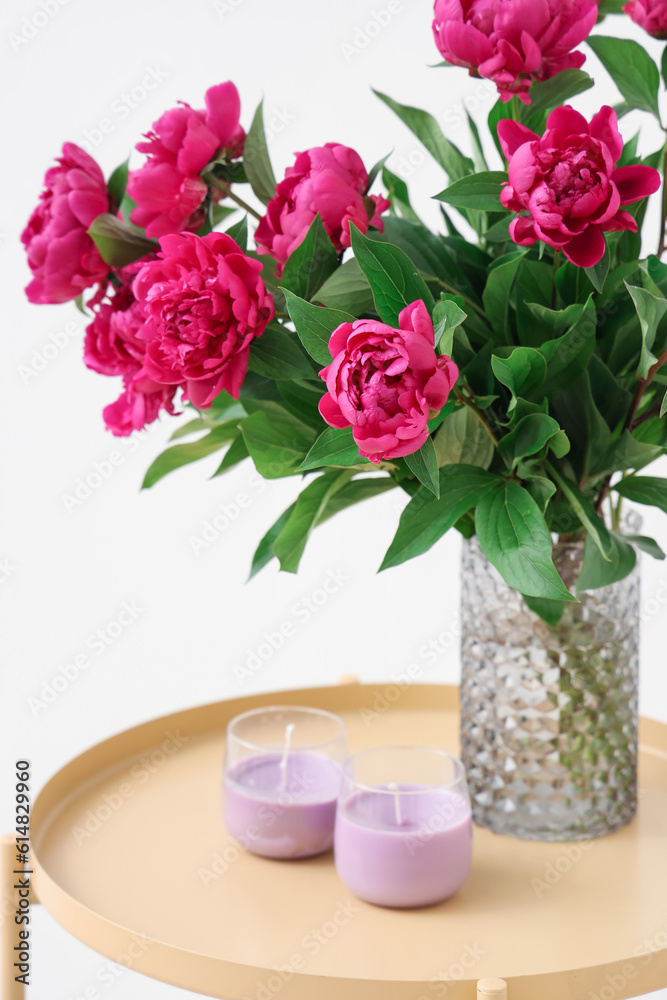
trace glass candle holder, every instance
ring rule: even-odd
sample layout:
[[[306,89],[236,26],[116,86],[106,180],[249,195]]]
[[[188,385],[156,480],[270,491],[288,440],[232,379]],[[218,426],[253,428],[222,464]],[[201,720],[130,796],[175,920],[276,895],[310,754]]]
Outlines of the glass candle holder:
[[[460,760],[440,750],[414,747],[392,747],[364,751],[349,758],[345,763],[336,820],[334,847],[336,868],[340,878],[351,891],[368,902],[384,906],[406,908],[426,906],[442,901],[458,891],[469,874],[472,857],[472,825],[470,801],[463,766]]]
[[[224,776],[224,821],[231,835],[251,852],[270,858],[290,859],[312,856],[332,848],[336,808],[346,751],[346,725],[339,717],[320,709],[291,706],[277,706],[249,711],[235,718],[228,724]]]

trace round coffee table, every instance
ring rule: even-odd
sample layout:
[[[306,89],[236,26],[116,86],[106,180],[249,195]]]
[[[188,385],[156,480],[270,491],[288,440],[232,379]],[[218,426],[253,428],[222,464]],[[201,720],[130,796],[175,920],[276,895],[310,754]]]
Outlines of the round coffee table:
[[[576,844],[524,842],[475,829],[473,872],[462,890],[447,902],[423,910],[399,911],[374,907],[355,898],[338,879],[331,854],[293,862],[270,861],[245,852],[227,834],[220,815],[221,781],[226,723],[237,713],[268,704],[307,704],[340,713],[348,722],[350,751],[396,743],[427,745],[458,752],[458,690],[453,686],[350,685],[283,692],[221,702],[152,721],[98,744],[59,771],[40,792],[33,809],[31,855],[35,896],[63,927],[91,948],[146,975],[201,994],[232,1000],[367,1000],[472,1000],[478,980],[497,976],[507,982],[509,1000],[624,1000],[667,986],[667,725],[642,719],[639,814],[630,826],[604,839]],[[5,969],[3,998],[20,997],[20,990]],[[5,934],[17,929],[5,921]]]

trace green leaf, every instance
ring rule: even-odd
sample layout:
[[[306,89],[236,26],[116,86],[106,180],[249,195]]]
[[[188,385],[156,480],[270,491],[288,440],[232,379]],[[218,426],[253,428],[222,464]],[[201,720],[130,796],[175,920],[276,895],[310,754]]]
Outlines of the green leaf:
[[[519,477],[525,480],[523,484],[532,497],[535,501],[542,514],[545,515],[548,504],[556,491],[556,486],[552,481],[542,476],[531,474],[527,476],[519,463],[518,471]]]
[[[472,161],[462,154],[460,150],[443,135],[434,117],[428,113],[422,110],[399,104],[379,91],[373,91],[383,102],[389,106],[416,136],[448,175],[450,180],[454,181],[473,172],[474,167]]]
[[[434,300],[429,290],[414,265],[404,252],[391,244],[371,240],[366,237],[351,223],[350,227],[352,247],[356,258],[372,289],[377,311],[382,321],[394,327],[398,326],[399,314],[407,306],[420,298],[431,313],[434,307]]]
[[[341,265],[324,283],[319,290],[316,297],[318,301],[328,308],[342,310],[355,316],[374,311],[374,304],[373,295],[367,279],[355,258],[350,258]]]
[[[663,84],[667,89],[667,45],[663,49],[661,60],[661,72]]]
[[[254,554],[248,580],[251,579],[274,558],[273,546],[275,541],[291,516],[296,506],[296,500],[276,521],[262,538]]]
[[[551,627],[554,628],[560,623],[564,612],[565,606],[565,601],[557,601],[534,597],[527,595],[522,595],[527,606]]]
[[[637,471],[654,461],[664,453],[662,446],[639,440],[626,429],[617,440],[613,441],[605,451],[601,451],[591,462],[591,473],[599,476],[631,469]],[[636,434],[640,433],[645,424],[635,431]]]
[[[509,242],[511,238],[509,232],[509,226],[513,216],[507,215],[505,218],[501,219],[489,228],[483,235],[487,242],[500,243]]]
[[[353,437],[353,431],[351,427],[339,429],[328,426],[325,431],[319,436],[306,456],[298,471],[303,472],[325,466],[335,466],[348,467],[368,463],[368,460],[361,457],[358,446]]]
[[[269,416],[266,412],[258,411],[253,413],[242,422],[241,429],[250,455],[258,471],[264,478],[271,479],[288,476],[296,472],[311,447],[316,435],[315,431],[287,413],[283,416],[273,415]]]
[[[384,167],[384,165],[391,154],[391,151],[375,163],[369,172],[368,177],[368,182],[366,188],[365,194],[369,193],[375,180],[380,172]]]
[[[576,601],[560,578],[552,561],[552,548],[551,537],[543,516],[534,500],[527,491],[513,482],[505,482],[483,496],[476,507],[475,522],[478,538],[484,554],[500,573],[507,584],[525,595],[553,600]]]
[[[224,457],[221,463],[211,477],[212,479],[222,475],[235,466],[249,457],[249,454],[240,430],[238,435],[231,444]]]
[[[601,0],[598,5],[599,14],[598,23],[602,20],[609,14],[623,14],[623,8],[627,2],[627,0]]]
[[[108,193],[113,206],[117,209],[121,204],[126,188],[129,175],[129,157],[113,171],[109,179],[107,186]]]
[[[436,302],[433,315],[435,342],[435,347],[440,348],[439,353],[451,358],[454,332],[467,318],[467,314],[463,311],[451,295],[443,294],[440,299]]]
[[[646,536],[632,535],[626,535],[625,538],[637,547],[651,556],[655,559],[663,561],[666,557],[665,553],[658,544],[655,539]]]
[[[624,283],[634,303],[639,318],[642,337],[642,349],[639,363],[636,374],[638,379],[647,379],[650,368],[659,360],[651,351],[654,344],[659,324],[667,311],[667,298],[661,298],[641,287],[630,285],[626,280]]]
[[[612,543],[611,536],[602,518],[597,514],[593,505],[581,491],[578,486],[566,477],[561,475],[555,468],[549,465],[548,469],[563,493],[567,498],[579,519],[598,548],[605,561],[610,561],[611,557]]]
[[[311,304],[288,291],[284,291],[288,310],[302,344],[311,357],[320,364],[327,365],[331,363],[332,357],[329,351],[328,345],[332,332],[342,323],[354,321],[354,316],[336,309],[331,309]]]
[[[389,197],[391,202],[392,210],[407,219],[420,223],[419,218],[412,208],[406,183],[401,179],[391,172],[388,168],[384,167],[382,174],[383,182],[387,188]]]
[[[159,455],[147,470],[141,489],[148,489],[169,473],[180,467],[205,457],[221,448],[235,437],[238,432],[238,421],[231,421],[215,428],[202,438],[197,441],[170,447]]]
[[[203,419],[198,417],[181,426],[170,436],[170,440],[173,441],[192,434],[210,430],[210,425]]]
[[[327,278],[333,274],[338,266],[338,256],[318,214],[313,221],[305,237],[288,258],[283,271],[281,284],[284,291],[288,290],[309,302]]]
[[[325,508],[317,522],[317,526],[343,510],[358,503],[381,494],[397,487],[396,481],[390,476],[376,476],[361,478],[356,478],[349,482],[329,498]]]
[[[243,158],[243,165],[246,175],[254,193],[263,204],[267,204],[275,194],[276,184],[275,178],[269,158],[263,122],[263,101],[259,102],[251,126],[245,140]]]
[[[487,283],[482,296],[485,310],[495,332],[499,335],[507,338],[504,342],[509,341],[509,306],[513,283],[522,260],[526,254],[525,250],[511,252],[498,259],[489,271]]]
[[[283,380],[277,383],[279,394],[291,414],[304,423],[314,428],[318,434],[322,431],[323,421],[318,408],[320,400],[326,392],[326,387],[322,379],[314,379],[308,380],[289,381]]]
[[[631,476],[623,479],[611,487],[622,496],[634,502],[658,507],[667,514],[667,480],[658,477],[644,476]]]
[[[159,245],[156,241],[146,239],[137,228],[123,222],[112,214],[100,214],[91,224],[88,230],[104,261],[112,267],[120,268],[137,260],[149,253],[159,250]]]
[[[440,470],[440,498],[436,500],[426,487],[421,487],[403,511],[396,534],[384,558],[380,571],[400,564],[427,551],[465,514],[479,503],[482,498],[502,481],[499,477],[482,469],[464,465],[452,465]]]
[[[659,415],[661,419],[667,411],[667,391],[662,400]],[[667,46],[666,49],[667,52]]]
[[[270,379],[281,380],[308,379],[317,378],[317,373],[308,356],[303,350],[295,336],[277,324],[268,325],[262,336],[252,339],[249,360],[249,369]]]
[[[420,482],[425,487],[438,498],[440,494],[439,471],[437,458],[432,439],[429,437],[422,447],[417,451],[405,456],[404,460],[409,469]]]
[[[535,127],[537,117],[565,103],[573,97],[587,90],[593,86],[594,81],[587,73],[578,69],[567,69],[544,81],[533,83],[530,88],[530,105],[521,105],[521,121],[530,128]]]
[[[578,481],[584,480],[592,470],[597,460],[608,452],[611,446],[611,433],[593,398],[589,373],[585,371],[551,401],[554,414],[573,445],[573,450],[570,460],[573,464],[574,478]]]
[[[489,168],[486,159],[477,125],[467,109],[466,113],[473,149],[473,157],[476,170],[481,171],[488,171]]]
[[[211,230],[213,229],[238,210],[237,206],[232,207],[222,204],[211,202],[209,208],[209,223]]]
[[[497,448],[498,453],[507,464],[509,468],[513,468],[521,459],[539,452],[560,429],[557,421],[543,413],[535,413],[523,417],[516,425],[513,430],[499,441]]]
[[[437,431],[434,440],[434,444],[438,466],[459,465],[474,466],[487,470],[491,464],[494,454],[494,445],[476,413],[469,407],[464,405],[449,415]]]
[[[497,379],[511,391],[512,399],[508,408],[509,413],[516,407],[517,396],[521,396],[527,399],[542,386],[546,376],[547,366],[544,356],[537,349],[522,347],[518,347],[506,358],[492,356],[491,363],[493,371]]]
[[[588,38],[588,44],[600,60],[630,107],[650,112],[660,121],[658,102],[658,91],[660,80],[658,68],[653,60],[642,46],[633,40],[595,35]]]
[[[230,226],[226,232],[239,246],[244,252],[247,250],[248,226],[248,217],[246,213],[239,221]]]
[[[309,537],[326,507],[329,498],[349,482],[351,472],[328,472],[317,478],[300,493],[292,513],[273,544],[273,552],[279,560],[283,571],[296,573],[306,544]]]
[[[608,246],[605,239],[605,248],[604,253],[598,263],[590,267],[584,269],[589,279],[598,293],[602,293],[607,276],[609,272],[611,259]]]
[[[596,345],[597,313],[591,295],[584,304],[578,306],[578,311],[567,309],[562,312],[570,317],[576,317],[566,333],[556,339],[546,340],[539,349],[547,361],[547,373],[540,393],[549,397],[554,396],[574,381],[586,370]],[[545,310],[541,310],[535,314],[541,314],[542,322],[548,322]],[[619,391],[614,383],[615,392]]]
[[[634,568],[636,561],[636,552],[633,545],[617,534],[610,532],[611,546],[609,560],[605,560],[591,535],[587,533],[584,544],[584,553],[581,571],[577,583],[577,592],[594,589],[612,584],[626,577]]]
[[[493,212],[498,211],[503,212],[504,208],[500,201],[500,192],[503,183],[507,181],[507,173],[498,171],[484,171],[473,175],[461,178],[434,197],[437,199],[460,209],[473,209]]]

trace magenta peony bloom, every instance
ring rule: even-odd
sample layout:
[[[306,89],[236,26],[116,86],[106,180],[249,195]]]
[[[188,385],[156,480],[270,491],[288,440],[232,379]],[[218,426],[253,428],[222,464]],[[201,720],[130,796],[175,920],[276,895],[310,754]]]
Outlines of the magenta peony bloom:
[[[275,314],[273,301],[260,276],[261,262],[246,256],[229,235],[213,232],[203,237],[188,233],[162,237],[160,259],[143,266],[133,284],[134,295],[143,304],[146,320],[139,335],[146,341],[145,373],[161,384],[182,384],[187,398],[198,408],[207,408],[223,388],[237,399],[247,368],[251,341],[262,333]]]
[[[170,414],[174,415],[173,397],[176,390],[175,386],[158,385],[144,375],[138,375],[125,379],[125,389],[118,400],[104,408],[103,417],[107,428],[116,436],[129,436],[133,431],[141,429],[156,420],[163,408]]]
[[[206,110],[195,110],[185,103],[164,113],[146,136],[148,141],[137,144],[137,151],[148,154],[148,161],[139,169],[130,174],[126,192],[137,204],[130,217],[131,222],[144,229],[149,238],[156,238],[186,229],[197,229],[205,222],[201,207],[207,193],[207,186],[200,176],[202,169],[218,155],[230,159],[241,155],[246,134],[239,123],[240,99],[235,84],[228,82],[210,88],[205,95]]]
[[[94,319],[87,327],[84,343],[84,362],[88,368],[106,376],[125,376],[134,375],[142,366],[145,353],[145,342],[137,337],[137,333],[144,324],[143,306],[135,300],[129,287],[124,285],[114,295],[110,301],[103,301],[96,307]]]
[[[515,93],[525,103],[530,104],[529,88],[532,82],[545,80],[566,69],[582,67],[586,55],[571,50],[586,38],[597,21],[598,11],[596,0],[435,0],[433,28],[436,44],[443,57],[452,64],[469,68],[470,74],[491,79],[497,86],[501,99],[507,103]]]
[[[615,167],[624,147],[613,109],[605,105],[589,122],[570,106],[561,106],[549,115],[546,131],[541,138],[524,126],[513,120],[501,120],[498,126],[498,135],[504,152],[509,161],[509,181],[500,194],[503,205],[512,211],[529,213],[513,220],[510,226],[510,236],[518,245],[531,245],[539,239],[565,254],[576,266],[589,267],[597,263],[605,252],[604,231],[638,230],[633,216],[620,208],[649,196],[660,187],[660,175],[651,167],[640,165]]]
[[[97,163],[84,150],[72,143],[65,143],[57,166],[50,168],[44,178],[45,187],[39,202],[21,236],[21,240],[27,249],[28,263],[35,277],[26,288],[27,297],[31,302],[40,304],[59,303],[77,298],[85,289],[104,279],[110,267],[104,262],[87,230],[97,216],[109,210],[109,202],[103,174]]]
[[[103,375],[123,377],[125,390],[117,402],[107,406],[103,412],[106,425],[116,436],[126,436],[156,419],[161,409],[174,414],[173,399],[176,387],[161,385],[151,380],[144,371],[146,344],[138,335],[145,321],[143,305],[136,301],[129,286],[123,285],[111,298],[96,305],[94,318],[87,328],[84,344],[84,361],[87,367]]]
[[[417,300],[401,311],[399,318],[399,330],[377,321],[363,319],[342,324],[333,331],[328,345],[334,361],[318,373],[326,382],[328,393],[323,396],[318,406],[325,422],[336,428],[353,427],[353,436],[362,456],[376,463],[414,453],[425,443],[429,435],[427,423],[445,404],[458,375],[458,367],[449,357],[435,355],[433,325],[424,302]]]
[[[268,204],[266,213],[257,227],[255,238],[260,253],[270,253],[282,266],[303,239],[315,217],[319,213],[324,227],[338,253],[350,244],[350,225],[351,221],[363,234],[373,225],[382,231],[383,227],[380,216],[391,204],[382,196],[364,196],[368,183],[368,175],[360,157],[353,149],[336,143],[328,143],[298,154],[294,166],[287,169],[284,180],[277,185],[276,194]]]
[[[649,34],[659,39],[667,39],[667,0],[629,0],[622,9],[639,25]]]

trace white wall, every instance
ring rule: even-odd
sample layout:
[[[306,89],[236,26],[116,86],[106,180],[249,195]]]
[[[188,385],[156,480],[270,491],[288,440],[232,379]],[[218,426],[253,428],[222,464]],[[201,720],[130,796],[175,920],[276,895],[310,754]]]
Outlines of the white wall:
[[[455,143],[468,146],[461,101],[465,97],[479,118],[496,98],[462,71],[428,69],[439,59],[430,34],[430,0],[393,0],[390,22],[369,41],[365,29],[387,0],[339,0],[335,5],[293,0],[173,0],[107,3],[74,0],[4,0],[0,34],[1,84],[4,101],[0,262],[4,279],[2,393],[4,404],[1,560],[9,564],[0,581],[7,657],[2,676],[3,830],[12,828],[11,765],[18,756],[31,759],[36,790],[70,758],[112,733],[179,708],[256,691],[326,684],[351,671],[367,681],[386,678],[415,661],[425,681],[454,681],[458,674],[457,643],[459,544],[453,533],[420,560],[375,577],[404,500],[392,494],[352,510],[317,530],[298,576],[279,575],[274,567],[245,585],[253,545],[299,490],[295,482],[260,483],[246,463],[223,479],[208,480],[218,458],[176,472],[148,492],[138,492],[144,472],[178,424],[170,418],[132,441],[117,441],[104,431],[100,410],[117,395],[118,383],[85,370],[80,356],[84,320],[73,305],[30,307],[21,292],[30,276],[17,238],[40,192],[42,176],[66,139],[81,143],[87,136],[107,176],[156,118],[180,98],[200,107],[207,86],[231,78],[239,86],[246,128],[260,96],[265,95],[266,120],[275,126],[269,149],[279,175],[297,150],[334,140],[357,147],[368,166],[393,148],[392,167],[409,175],[416,204],[426,217],[437,218],[429,197],[444,186],[438,167],[426,164],[416,141],[369,89],[371,85],[402,101],[431,109]],[[71,939],[47,914],[36,913],[34,987],[35,1000],[75,998],[94,982],[102,959]],[[667,720],[661,613],[649,615],[643,627],[642,710]],[[296,634],[242,685],[233,671],[270,632],[289,620]],[[250,504],[206,550],[195,556],[190,541],[223,506],[236,504],[243,493]],[[29,707],[47,683],[83,651],[91,663],[49,707]],[[121,456],[111,476],[81,504],[68,512],[63,497],[114,452]],[[103,996],[175,998],[177,990],[126,973]],[[89,647],[90,636],[114,621],[125,601],[140,608],[135,621],[100,654]],[[340,588],[315,614],[305,616],[304,603],[330,573],[339,574]],[[667,579],[665,566],[644,558],[644,600],[651,599]],[[37,354],[71,323],[74,333],[39,372]],[[617,99],[609,82],[576,105],[586,112]],[[665,520],[648,510],[644,528],[667,545]],[[437,639],[443,652],[434,663],[423,647]],[[53,12],[28,40],[30,21],[43,22],[42,7]],[[631,33],[630,21],[615,19],[612,31]],[[648,128],[645,151],[658,143]]]

